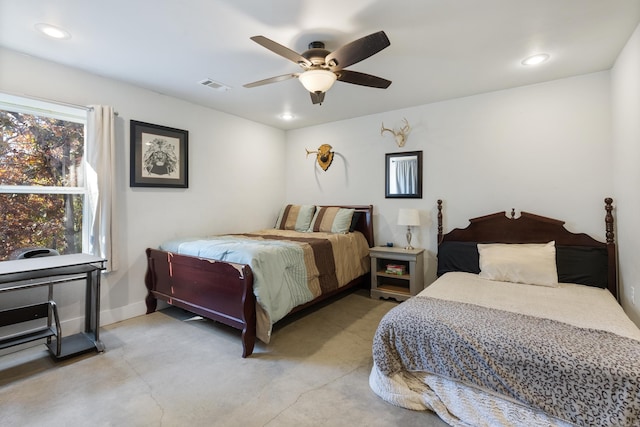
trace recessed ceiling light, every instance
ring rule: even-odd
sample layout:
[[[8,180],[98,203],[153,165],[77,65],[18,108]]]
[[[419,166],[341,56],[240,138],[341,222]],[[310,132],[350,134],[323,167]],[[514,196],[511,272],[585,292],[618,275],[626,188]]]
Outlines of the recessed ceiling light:
[[[290,113],[282,113],[280,116],[281,119],[286,120],[292,120],[294,117],[294,115]]]
[[[71,39],[71,34],[65,30],[61,28],[48,24],[43,23],[39,23],[34,26],[39,32],[49,37],[62,40],[63,39]]]
[[[530,56],[525,59],[521,62],[524,66],[536,65],[540,64],[546,61],[550,58],[550,55],[545,53],[540,53],[542,54],[538,54]]]

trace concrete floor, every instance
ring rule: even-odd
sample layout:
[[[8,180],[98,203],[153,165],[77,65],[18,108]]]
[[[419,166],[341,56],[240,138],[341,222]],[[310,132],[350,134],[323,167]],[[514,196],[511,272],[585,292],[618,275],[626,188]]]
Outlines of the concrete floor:
[[[180,309],[172,308],[127,320],[101,329],[101,337],[107,349],[103,354],[91,353],[60,362],[52,361],[43,344],[0,357],[0,426],[300,426],[446,426],[437,416],[431,413],[411,411],[390,405],[376,396],[368,387],[368,376],[372,365],[371,344],[378,321],[396,302],[371,300],[363,289],[277,325],[270,345],[257,342],[254,354],[245,360],[240,357],[242,351],[239,332],[226,326],[196,317]]]

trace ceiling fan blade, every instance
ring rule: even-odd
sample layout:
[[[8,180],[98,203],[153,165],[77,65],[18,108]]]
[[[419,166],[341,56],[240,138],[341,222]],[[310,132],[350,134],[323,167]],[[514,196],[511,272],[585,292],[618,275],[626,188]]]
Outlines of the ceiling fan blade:
[[[275,53],[303,67],[307,67],[312,65],[311,61],[305,58],[298,53],[265,37],[263,36],[254,36],[249,38],[250,39]]]
[[[313,104],[322,104],[323,100],[324,102],[325,92],[310,92],[311,98]]]
[[[348,70],[342,70],[336,73],[338,74],[337,80],[348,83],[370,87],[385,89],[390,86],[392,82],[383,78],[360,72]]]
[[[390,42],[384,31],[380,31],[356,40],[341,47],[326,56],[325,62],[332,71],[340,70],[365,59],[371,56],[389,46]]]
[[[293,78],[296,78],[300,75],[297,73],[292,73],[288,74],[282,75],[261,80],[243,85],[243,87],[247,88],[251,88],[264,85],[278,82],[286,80]]]

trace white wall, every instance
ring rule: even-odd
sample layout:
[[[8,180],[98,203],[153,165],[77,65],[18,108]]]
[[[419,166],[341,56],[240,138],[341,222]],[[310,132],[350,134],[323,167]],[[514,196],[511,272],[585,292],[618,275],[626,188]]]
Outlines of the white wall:
[[[640,203],[640,196],[635,195],[636,169],[638,129],[633,117],[638,117],[638,30],[615,67],[613,85],[608,71],[432,104],[286,132],[172,98],[0,48],[0,91],[28,94],[78,104],[105,104],[114,106],[119,113],[118,125],[119,145],[117,149],[121,270],[106,277],[103,283],[103,324],[144,313],[144,249],[176,236],[255,229],[270,226],[282,203],[355,204],[374,204],[376,243],[391,241],[398,245],[405,244],[404,229],[395,224],[399,207],[420,208],[424,226],[414,233],[413,245],[428,248],[426,280],[435,278],[436,224],[436,198],[445,199],[445,231],[468,225],[468,218],[514,208],[568,221],[566,227],[604,240],[604,197],[613,196],[618,207],[618,230],[630,228],[626,242],[621,238],[621,275],[626,282],[636,277],[630,255],[638,244],[631,240],[638,230],[630,218]],[[190,189],[129,188],[129,123],[132,119],[190,130]],[[424,152],[423,199],[384,199],[384,153],[420,150]],[[313,155],[306,157],[305,148],[314,149],[325,143],[332,145],[337,155],[327,172],[320,170]],[[397,128],[405,116],[413,127],[404,148],[397,147],[389,134],[380,135],[380,125]],[[62,294],[64,318],[80,318],[81,304],[74,303],[75,293]],[[615,160],[612,142],[611,87],[614,94]],[[627,120],[616,112],[631,109]],[[624,222],[623,206],[630,206]]]
[[[269,227],[273,224],[284,199],[284,132],[276,129],[149,91],[0,48],[0,91],[18,95],[23,94],[81,105],[96,104],[112,105],[118,112],[117,129],[118,138],[116,175],[118,212],[116,220],[119,227],[117,250],[120,260],[120,271],[106,275],[102,283],[102,325],[145,313],[144,298],[147,292],[144,284],[145,262],[144,251],[146,247],[155,247],[165,239],[181,236],[240,231]],[[182,129],[189,130],[189,189],[129,188],[129,123],[131,119]],[[79,328],[83,304],[77,297],[82,288],[66,291],[62,286],[57,288],[55,298],[62,306],[62,316],[69,326],[64,333]],[[16,294],[11,298],[25,298]],[[214,90],[210,96],[218,96]]]
[[[613,196],[609,72],[601,72],[540,84],[463,98],[287,132],[286,156],[287,178],[286,200],[297,203],[353,203],[374,205],[376,243],[381,244],[390,241],[400,246],[405,243],[405,228],[396,225],[398,208],[413,207],[420,209],[424,225],[414,236],[413,245],[428,248],[426,283],[435,278],[436,228],[436,200],[441,197],[445,202],[445,232],[458,227],[467,227],[469,218],[513,208],[567,221],[566,226],[570,231],[586,232],[604,240],[604,197]],[[384,153],[423,150],[423,199],[384,199]],[[332,145],[336,153],[333,163],[326,172],[314,166],[314,157],[305,158],[305,148],[315,149],[324,142]],[[390,134],[380,135],[381,123],[398,128],[405,116],[413,128],[403,149],[396,146]]]
[[[623,308],[636,324],[640,325],[640,266],[638,262],[638,254],[640,254],[640,223],[638,215],[640,211],[640,170],[638,166],[640,158],[640,26],[638,26],[617,60],[611,72],[613,132],[614,187],[617,198],[616,208],[617,218],[617,234],[619,258],[619,275]]]

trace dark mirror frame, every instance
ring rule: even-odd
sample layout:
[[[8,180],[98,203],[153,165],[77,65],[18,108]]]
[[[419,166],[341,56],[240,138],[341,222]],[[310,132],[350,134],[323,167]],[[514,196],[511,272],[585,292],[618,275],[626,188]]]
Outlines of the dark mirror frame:
[[[422,198],[422,151],[415,151],[411,152],[389,153],[385,154],[385,198]],[[396,159],[405,157],[415,157],[417,160],[417,182],[413,183],[414,185],[415,191],[406,193],[401,193],[396,191],[392,192],[391,179],[391,175],[394,171],[393,162]]]

